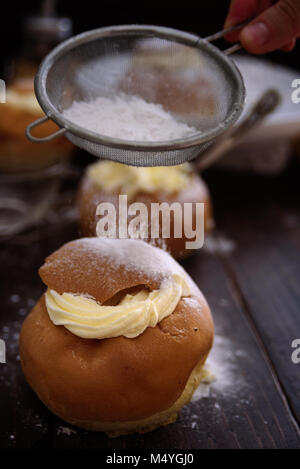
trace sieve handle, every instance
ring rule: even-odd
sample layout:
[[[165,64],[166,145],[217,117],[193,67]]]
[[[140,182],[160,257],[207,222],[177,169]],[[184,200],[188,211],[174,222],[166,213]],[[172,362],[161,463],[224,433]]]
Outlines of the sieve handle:
[[[281,97],[276,89],[270,89],[265,92],[255,104],[243,121],[225,135],[218,141],[205,153],[203,155],[196,164],[197,169],[202,171],[209,167],[236,145],[245,135],[256,127],[270,114],[277,108],[281,101]]]
[[[48,142],[65,133],[67,129],[63,128],[62,128],[52,134],[49,135],[45,137],[36,137],[31,134],[31,130],[41,124],[51,119],[47,116],[44,117],[39,119],[28,125],[25,132],[28,139],[33,142],[35,143],[39,143]]]
[[[218,32],[204,38],[206,41],[211,42],[224,37],[225,35],[243,28],[249,24],[252,20],[254,18],[252,18],[245,21],[243,22],[238,24],[224,29]],[[222,51],[227,55],[229,55],[241,49],[242,45],[238,43]]]
[[[232,46],[222,51],[226,55],[231,55],[231,54],[236,52],[241,49],[242,49],[242,45],[239,43],[237,43]]]

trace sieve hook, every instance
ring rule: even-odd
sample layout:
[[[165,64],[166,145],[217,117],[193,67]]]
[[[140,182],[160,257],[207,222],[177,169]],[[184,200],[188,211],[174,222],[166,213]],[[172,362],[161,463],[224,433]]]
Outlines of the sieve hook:
[[[31,134],[31,130],[41,124],[51,119],[47,116],[45,116],[41,118],[28,125],[25,132],[28,139],[33,142],[35,143],[39,143],[48,142],[61,135],[65,133],[67,129],[63,128],[62,128],[52,134],[49,135],[45,137],[36,137]]]

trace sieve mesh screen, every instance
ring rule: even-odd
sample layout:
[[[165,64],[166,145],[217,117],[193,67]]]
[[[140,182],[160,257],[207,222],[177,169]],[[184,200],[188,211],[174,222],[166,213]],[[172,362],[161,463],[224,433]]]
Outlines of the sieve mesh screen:
[[[66,136],[75,144],[97,156],[130,164],[147,165],[159,165],[178,164],[193,158],[206,149],[208,145],[230,125],[236,121],[242,109],[244,98],[243,82],[239,73],[232,61],[216,48],[205,41],[200,41],[193,35],[166,28],[139,26],[124,26],[120,27],[105,28],[85,33],[66,42],[53,51],[45,60],[36,78],[37,97],[46,114],[67,131]],[[63,115],[64,110],[69,109],[75,101],[91,102],[100,96],[109,98],[122,94],[137,96],[150,103],[159,104],[177,120],[195,128],[195,135],[185,138],[178,137],[173,140],[154,142],[137,141],[131,142],[126,139],[126,135],[121,139],[111,138],[105,135],[100,135],[85,127],[84,122],[75,124]]]

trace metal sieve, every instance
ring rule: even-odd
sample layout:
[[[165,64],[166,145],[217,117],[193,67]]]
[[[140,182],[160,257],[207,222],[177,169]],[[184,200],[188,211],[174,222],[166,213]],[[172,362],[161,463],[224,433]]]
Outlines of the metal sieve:
[[[243,80],[234,62],[226,56],[241,47],[237,44],[223,52],[209,42],[243,25],[225,30],[203,39],[196,35],[164,27],[137,25],[125,25],[108,27],[85,32],[62,43],[46,56],[40,67],[35,79],[35,90],[38,101],[46,116],[29,125],[26,130],[27,137],[33,142],[47,142],[58,136],[63,134],[75,145],[100,158],[138,166],[164,166],[180,164],[194,158],[206,150],[211,143],[235,123],[242,111],[245,95]],[[123,140],[98,134],[65,118],[63,111],[71,106],[74,101],[90,101],[99,96],[114,97],[120,92],[130,95],[137,95],[149,102],[160,104],[178,120],[196,128],[197,132],[191,136],[167,141],[152,142]],[[53,120],[61,129],[45,138],[34,137],[30,130],[49,119]]]

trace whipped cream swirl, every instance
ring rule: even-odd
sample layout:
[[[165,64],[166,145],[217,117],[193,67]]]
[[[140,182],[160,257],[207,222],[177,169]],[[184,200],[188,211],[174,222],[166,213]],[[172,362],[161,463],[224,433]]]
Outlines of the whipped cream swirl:
[[[51,321],[56,325],[61,325],[65,327],[72,333],[80,337],[88,339],[99,339],[123,336],[130,338],[136,337],[143,333],[147,327],[154,327],[166,317],[173,313],[181,297],[190,296],[190,287],[186,276],[174,274],[169,278],[164,279],[159,290],[148,291],[144,289],[134,294],[127,294],[117,306],[102,305],[94,299],[87,296],[70,293],[59,294],[55,291],[50,289],[46,292],[46,307]]]

